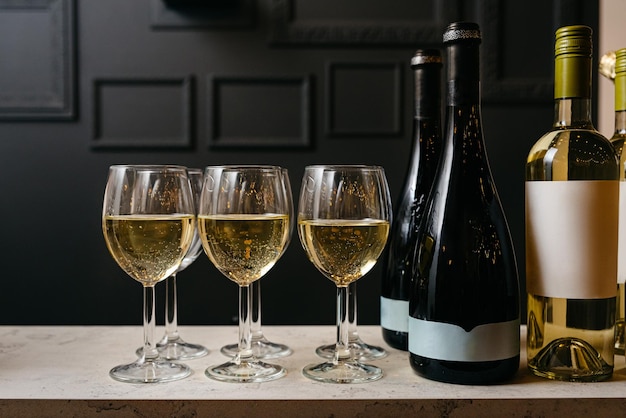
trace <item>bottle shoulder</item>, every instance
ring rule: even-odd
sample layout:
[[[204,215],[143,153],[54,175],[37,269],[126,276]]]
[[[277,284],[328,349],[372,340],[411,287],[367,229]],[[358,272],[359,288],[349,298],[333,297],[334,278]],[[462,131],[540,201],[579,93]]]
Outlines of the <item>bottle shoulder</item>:
[[[626,132],[616,132],[610,139],[610,141],[618,156],[619,157],[621,156],[624,145],[626,141]]]
[[[591,151],[595,149],[599,151],[604,150],[612,149],[611,141],[594,129],[578,129],[554,129],[546,133],[534,144],[529,153],[529,159],[533,154],[541,151],[550,149],[565,150],[573,147],[582,148],[587,148]]]
[[[526,165],[526,180],[613,180],[618,178],[618,159],[613,145],[609,140],[593,129],[584,129],[554,129],[543,135],[533,146],[529,152]]]

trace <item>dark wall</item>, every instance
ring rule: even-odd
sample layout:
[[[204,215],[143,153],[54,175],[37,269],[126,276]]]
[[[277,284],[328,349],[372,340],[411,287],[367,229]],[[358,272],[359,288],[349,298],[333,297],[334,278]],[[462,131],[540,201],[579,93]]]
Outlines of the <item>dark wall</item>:
[[[114,263],[105,246],[100,225],[101,206],[108,165],[120,163],[173,163],[196,167],[228,163],[263,163],[283,165],[289,169],[296,197],[304,165],[315,163],[363,163],[384,165],[394,198],[399,193],[410,149],[413,85],[408,61],[417,47],[438,47],[446,24],[458,19],[479,21],[483,34],[483,123],[491,166],[513,234],[522,281],[524,277],[524,165],[527,151],[552,122],[552,57],[554,29],[563,24],[586,23],[597,31],[598,1],[556,1],[352,0],[234,0],[230,1],[96,0],[0,0],[0,217],[3,221],[1,247],[3,274],[0,295],[0,324],[137,324],[141,322],[141,288]],[[335,286],[313,269],[295,236],[283,259],[262,279],[264,324],[302,324],[335,323]],[[237,288],[202,257],[179,276],[180,324],[232,324],[237,312]],[[380,265],[359,282],[359,323],[378,324]],[[162,284],[158,303],[162,306]]]

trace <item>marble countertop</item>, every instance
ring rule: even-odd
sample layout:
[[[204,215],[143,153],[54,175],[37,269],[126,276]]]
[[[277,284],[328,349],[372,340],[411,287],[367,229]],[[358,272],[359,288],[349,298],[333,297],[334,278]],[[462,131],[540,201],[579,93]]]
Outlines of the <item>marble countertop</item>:
[[[107,373],[112,366],[134,360],[134,351],[142,342],[142,329],[138,326],[0,326],[0,416],[30,416],[43,408],[52,416],[72,414],[83,416],[118,416],[121,408],[132,416],[162,414],[172,416],[195,416],[204,410],[208,415],[243,416],[253,408],[275,413],[300,411],[307,416],[382,416],[392,412],[421,412],[423,416],[439,416],[448,411],[447,416],[471,416],[472,410],[479,416],[488,410],[508,416],[540,416],[568,412],[569,416],[609,413],[626,411],[626,370],[624,356],[616,356],[614,377],[607,382],[595,383],[556,382],[532,376],[527,370],[524,349],[519,371],[513,380],[505,384],[490,386],[465,386],[435,382],[417,376],[408,365],[407,353],[387,347],[383,342],[379,326],[359,326],[359,335],[368,343],[384,346],[390,352],[386,358],[372,362],[382,368],[385,374],[381,380],[369,383],[343,385],[314,382],[301,375],[303,365],[321,360],[314,353],[314,347],[333,342],[336,329],[332,326],[264,326],[263,331],[267,339],[289,345],[295,352],[287,358],[269,360],[287,367],[287,376],[272,382],[243,384],[218,382],[205,377],[204,370],[210,365],[219,364],[228,360],[218,350],[223,344],[236,342],[238,328],[231,326],[180,326],[180,334],[187,341],[206,345],[211,351],[208,356],[186,362],[193,370],[192,376],[180,381],[156,384],[131,384],[114,381]]]

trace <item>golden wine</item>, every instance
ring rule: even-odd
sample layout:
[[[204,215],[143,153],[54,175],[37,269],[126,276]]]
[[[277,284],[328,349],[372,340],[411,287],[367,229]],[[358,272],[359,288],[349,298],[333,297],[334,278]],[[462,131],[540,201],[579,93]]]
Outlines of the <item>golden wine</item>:
[[[189,248],[194,232],[194,215],[124,215],[122,216],[105,216],[103,227],[106,244],[113,257],[122,269],[133,278],[146,286],[151,286],[166,278],[176,271]]]
[[[344,287],[366,274],[375,264],[385,245],[389,230],[389,222],[384,220],[367,219],[357,220],[319,219],[315,220],[298,221],[298,231],[305,250],[310,260],[326,277],[335,282],[337,286]]]
[[[183,259],[179,268],[178,267],[178,272],[182,271],[194,262],[203,251],[201,241],[198,234],[197,227],[194,232],[192,242],[187,253]]]
[[[231,214],[227,215],[206,215],[198,216],[198,227],[203,246],[207,254],[213,263],[225,276],[242,286],[246,286],[260,278],[269,271],[280,257],[288,239],[289,216],[285,214]]]

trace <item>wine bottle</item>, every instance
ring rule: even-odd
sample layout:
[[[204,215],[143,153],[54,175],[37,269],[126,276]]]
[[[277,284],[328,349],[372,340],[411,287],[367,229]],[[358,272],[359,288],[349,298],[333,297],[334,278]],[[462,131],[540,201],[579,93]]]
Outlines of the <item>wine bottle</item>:
[[[435,49],[416,51],[411,61],[411,67],[414,72],[414,99],[413,138],[410,162],[404,178],[401,195],[394,215],[388,250],[385,255],[381,292],[381,320],[382,334],[386,343],[395,348],[406,351],[408,347],[408,338],[409,286],[411,275],[409,269],[410,261],[413,256],[418,230],[434,177],[441,151],[441,104],[440,93],[442,60],[440,51]]]
[[[520,315],[518,271],[510,233],[489,166],[482,130],[480,92],[479,50],[481,37],[479,25],[469,22],[450,23],[442,38],[446,49],[447,79],[446,110],[442,154],[419,235],[412,270],[413,277],[409,308],[409,349],[411,366],[420,376],[439,381],[463,384],[490,384],[510,379],[519,368],[520,350]]]
[[[626,280],[626,181],[624,169],[626,161],[626,155],[622,152],[626,138],[626,47],[615,52],[615,76],[614,80],[615,86],[615,132],[610,140],[620,161],[620,174],[618,244],[618,272],[617,276],[618,290],[616,301],[615,346],[615,354],[625,354],[625,340],[626,326],[625,322],[626,310],[625,284]]]
[[[536,375],[556,380],[577,381],[597,381],[609,378],[613,371],[615,310],[617,264],[619,171],[617,156],[610,142],[595,130],[591,121],[592,31],[588,26],[560,27],[556,32],[555,46],[554,121],[552,129],[541,137],[530,150],[526,165],[526,277],[528,297],[527,340],[528,368]]]

